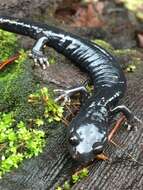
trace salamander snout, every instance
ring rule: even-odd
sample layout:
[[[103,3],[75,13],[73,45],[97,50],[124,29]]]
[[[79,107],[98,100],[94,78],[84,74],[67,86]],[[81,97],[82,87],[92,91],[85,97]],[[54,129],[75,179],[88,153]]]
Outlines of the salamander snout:
[[[70,153],[73,158],[74,159],[82,163],[83,164],[85,164],[95,159],[98,154],[102,153],[104,145],[106,138],[106,132],[104,131],[100,131],[100,128],[96,127],[94,124],[90,123],[87,124],[82,124],[77,130],[73,132],[68,134],[68,148]]]

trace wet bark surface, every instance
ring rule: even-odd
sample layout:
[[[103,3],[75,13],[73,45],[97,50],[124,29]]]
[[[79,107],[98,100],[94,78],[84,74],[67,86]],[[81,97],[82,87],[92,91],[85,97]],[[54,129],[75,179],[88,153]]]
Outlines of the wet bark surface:
[[[116,143],[123,147],[122,150],[109,143],[105,148],[105,152],[109,157],[111,161],[94,161],[94,163],[89,166],[89,176],[72,187],[73,190],[139,190],[143,190],[143,166],[142,166],[131,159],[126,153],[130,153],[138,162],[143,162],[143,125],[137,123],[133,123],[137,127],[137,131],[127,131],[126,128],[122,127],[113,138]],[[47,126],[47,145],[44,149],[43,153],[37,157],[25,161],[18,167],[20,168],[14,170],[10,173],[5,175],[0,181],[0,190],[55,190],[58,185],[63,185],[65,181],[70,179],[71,175],[76,171],[79,166],[76,162],[72,160],[67,150],[65,134],[66,134],[66,128],[63,124],[59,125]],[[41,80],[43,84],[51,83],[63,87],[68,87],[80,83],[88,77],[66,59],[57,54],[57,64],[53,65],[47,70],[43,71],[39,68],[34,69],[35,77],[37,77]],[[134,73],[126,74],[128,83],[128,86],[126,94],[121,102],[130,108],[138,118],[143,119],[143,58],[141,62],[137,67]],[[97,34],[96,29],[71,29],[76,33],[80,34],[83,36],[93,38],[98,36],[104,39],[108,39],[115,47],[126,48],[136,47],[136,42],[133,35],[132,25],[128,25],[128,28],[124,30],[124,35],[120,33],[122,30],[119,26],[117,31],[111,30],[110,26],[105,29],[100,29],[101,31]],[[2,5],[6,11],[7,9],[10,15],[14,10],[18,10],[16,16],[22,15],[36,17],[34,14],[34,6],[39,13],[35,13],[41,16],[40,11],[44,6],[48,8],[55,7],[59,1],[51,1],[43,0],[39,2],[35,0],[32,4],[28,1],[23,1],[23,8],[20,12],[21,1],[11,1],[7,0]],[[126,21],[122,18],[118,25]],[[50,16],[46,13],[49,18]]]

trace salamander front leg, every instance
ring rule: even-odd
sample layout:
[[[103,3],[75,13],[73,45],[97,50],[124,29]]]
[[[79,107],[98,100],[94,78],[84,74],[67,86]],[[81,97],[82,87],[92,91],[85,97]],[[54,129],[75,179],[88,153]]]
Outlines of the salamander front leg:
[[[48,42],[48,38],[44,36],[38,39],[38,40],[35,44],[30,54],[28,55],[32,58],[33,58],[35,65],[39,65],[44,69],[46,69],[49,65],[48,58],[44,55],[43,51],[44,45]]]
[[[70,103],[70,97],[77,93],[80,93],[78,92],[83,93],[81,94],[85,97],[88,97],[89,95],[89,94],[85,86],[84,85],[80,85],[82,86],[79,86],[65,90],[61,89],[55,89],[54,92],[57,92],[61,94],[56,98],[55,99],[56,102],[63,99],[64,100],[62,104],[64,105],[65,103],[69,101]]]
[[[126,118],[127,119],[128,127],[131,127],[132,126],[132,122],[135,121],[139,122],[139,123],[143,124],[143,122],[132,113],[131,110],[129,110],[125,105],[122,105],[118,106],[111,110],[112,115],[113,114],[116,114],[122,112]]]

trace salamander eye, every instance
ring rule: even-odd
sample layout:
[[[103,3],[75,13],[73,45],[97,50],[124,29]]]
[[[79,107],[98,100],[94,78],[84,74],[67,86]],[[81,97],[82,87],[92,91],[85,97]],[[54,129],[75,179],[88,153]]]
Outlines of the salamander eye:
[[[69,138],[70,145],[71,144],[75,146],[79,144],[79,140],[78,140],[77,136],[73,136]]]
[[[102,143],[98,142],[96,142],[93,146],[93,151],[95,154],[99,154],[103,152],[103,147]]]

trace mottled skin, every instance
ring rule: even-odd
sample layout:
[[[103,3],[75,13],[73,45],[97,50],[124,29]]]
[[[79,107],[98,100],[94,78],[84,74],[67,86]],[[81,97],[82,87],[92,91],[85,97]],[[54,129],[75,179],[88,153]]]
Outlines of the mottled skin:
[[[91,78],[94,85],[95,91],[92,96],[87,99],[83,104],[77,116],[73,120],[70,125],[67,129],[68,147],[70,153],[73,158],[84,163],[88,162],[94,159],[96,155],[102,152],[105,144],[107,140],[107,131],[109,123],[109,115],[112,115],[114,113],[123,112],[129,119],[133,118],[131,112],[124,106],[116,106],[119,100],[123,97],[126,87],[126,80],[123,72],[116,59],[110,54],[105,50],[97,45],[89,41],[72,34],[64,31],[58,28],[49,26],[49,25],[32,22],[22,19],[11,18],[11,17],[0,16],[0,28],[5,30],[19,34],[28,36],[37,40],[32,50],[32,57],[34,58],[35,62],[39,62],[45,68],[47,60],[43,52],[43,46],[46,45],[53,48],[58,52],[61,53],[75,63],[79,67],[88,73]]]

